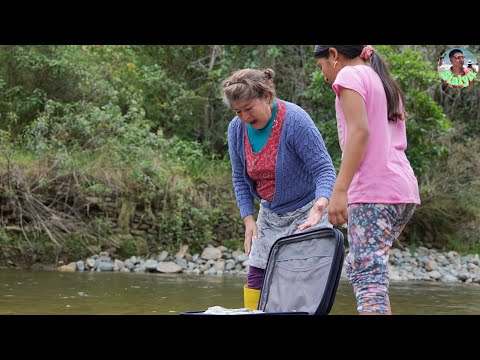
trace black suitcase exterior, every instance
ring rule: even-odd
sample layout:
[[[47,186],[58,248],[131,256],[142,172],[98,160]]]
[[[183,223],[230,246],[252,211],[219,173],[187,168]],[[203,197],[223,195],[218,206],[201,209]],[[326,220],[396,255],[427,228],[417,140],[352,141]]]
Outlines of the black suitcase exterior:
[[[322,228],[291,235],[279,238],[271,248],[267,263],[258,307],[263,313],[249,313],[244,315],[326,315],[331,311],[340,279],[345,255],[343,234],[340,230],[333,228]],[[181,315],[203,315],[203,311],[182,312]]]

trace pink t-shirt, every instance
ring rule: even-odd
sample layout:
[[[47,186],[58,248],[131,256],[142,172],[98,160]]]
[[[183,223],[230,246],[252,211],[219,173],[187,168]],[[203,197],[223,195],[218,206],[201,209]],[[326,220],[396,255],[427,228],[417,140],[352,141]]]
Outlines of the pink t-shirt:
[[[418,183],[411,166],[405,154],[407,146],[406,128],[405,121],[399,120],[395,122],[388,120],[387,100],[382,82],[377,73],[369,65],[358,65],[356,66],[347,66],[340,70],[332,86],[336,95],[336,104],[337,123],[340,145],[343,151],[347,138],[348,129],[339,98],[341,88],[346,88],[356,91],[365,100],[370,135],[364,157],[352,181],[348,191],[348,203],[385,203],[389,204],[406,203],[413,203],[420,204]]]

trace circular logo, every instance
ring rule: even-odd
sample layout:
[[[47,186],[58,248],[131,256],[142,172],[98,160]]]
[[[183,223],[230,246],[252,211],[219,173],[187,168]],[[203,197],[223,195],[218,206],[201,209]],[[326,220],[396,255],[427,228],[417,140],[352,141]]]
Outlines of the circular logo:
[[[451,48],[441,55],[438,61],[438,72],[442,83],[451,88],[460,89],[468,87],[474,80],[477,76],[479,69],[479,65],[477,59],[468,49],[462,48]]]

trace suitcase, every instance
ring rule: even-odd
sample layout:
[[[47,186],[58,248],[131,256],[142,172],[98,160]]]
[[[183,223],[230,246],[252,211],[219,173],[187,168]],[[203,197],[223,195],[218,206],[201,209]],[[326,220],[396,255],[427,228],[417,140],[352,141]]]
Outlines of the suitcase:
[[[280,238],[273,244],[269,254],[260,296],[258,307],[264,313],[246,313],[243,315],[326,315],[331,311],[340,279],[345,255],[343,234],[340,230],[333,228],[322,228],[291,235]],[[181,315],[203,315],[205,311],[191,311],[181,313]]]

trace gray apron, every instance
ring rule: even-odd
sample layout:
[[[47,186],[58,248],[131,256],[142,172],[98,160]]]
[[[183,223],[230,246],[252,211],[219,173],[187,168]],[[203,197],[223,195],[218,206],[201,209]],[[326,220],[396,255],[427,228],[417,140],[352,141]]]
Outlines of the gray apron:
[[[270,250],[275,241],[282,237],[302,232],[297,229],[299,225],[303,224],[307,220],[311,208],[315,202],[313,199],[311,202],[296,210],[280,215],[261,205],[257,220],[258,235],[256,240],[252,240],[252,246],[249,258],[249,265],[263,269],[266,268],[267,261]],[[328,220],[328,213],[326,208],[320,221],[315,226],[305,229],[304,232],[320,228],[333,228],[332,224]]]

